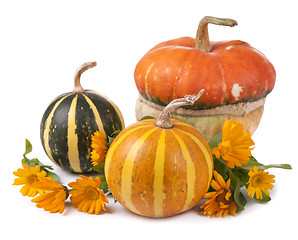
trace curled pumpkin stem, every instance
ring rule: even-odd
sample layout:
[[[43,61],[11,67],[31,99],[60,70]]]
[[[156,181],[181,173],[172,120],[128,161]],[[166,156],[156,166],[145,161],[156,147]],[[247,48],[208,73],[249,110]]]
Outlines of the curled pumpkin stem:
[[[174,127],[172,122],[170,113],[174,111],[176,109],[182,106],[185,106],[192,105],[200,98],[204,91],[202,88],[198,94],[188,95],[187,94],[184,98],[176,99],[172,100],[164,109],[160,114],[158,118],[157,117],[156,126],[158,127],[166,129]]]
[[[80,78],[83,72],[91,68],[96,66],[98,64],[95,62],[89,62],[82,64],[77,70],[74,77],[74,84],[73,93],[83,93],[85,91],[82,87],[80,82]]]
[[[234,19],[222,18],[218,18],[209,16],[205,16],[200,22],[198,28],[196,37],[195,48],[202,51],[206,52],[210,52],[212,49],[212,47],[210,45],[208,29],[208,25],[209,23],[217,25],[228,26],[233,27],[237,25],[237,21],[233,20]]]

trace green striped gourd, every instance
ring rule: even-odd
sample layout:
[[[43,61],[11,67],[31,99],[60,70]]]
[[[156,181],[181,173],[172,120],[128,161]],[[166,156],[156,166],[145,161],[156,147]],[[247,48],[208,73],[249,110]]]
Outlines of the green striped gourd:
[[[73,92],[66,93],[59,96],[50,103],[42,118],[40,129],[40,134],[42,145],[46,153],[51,160],[65,170],[72,172],[87,172],[92,170],[91,153],[91,137],[97,130],[101,131],[106,138],[114,132],[124,128],[124,123],[122,115],[117,106],[110,100],[106,97],[94,91],[84,90],[80,83],[80,75],[86,70],[92,67],[96,66],[96,62],[89,62],[82,65],[77,71],[75,75],[75,83]]]
[[[171,120],[169,112],[173,109],[179,106],[192,104],[199,96],[187,96],[186,98],[174,100],[166,107],[157,119],[149,119],[141,121],[131,125],[123,130],[114,140],[107,153],[105,163],[105,174],[109,188],[118,202],[131,211],[140,215],[157,218],[171,216],[187,211],[196,205],[203,197],[209,188],[209,185],[212,178],[213,168],[213,158],[208,144],[201,134],[193,127],[188,124],[178,120],[173,119]]]

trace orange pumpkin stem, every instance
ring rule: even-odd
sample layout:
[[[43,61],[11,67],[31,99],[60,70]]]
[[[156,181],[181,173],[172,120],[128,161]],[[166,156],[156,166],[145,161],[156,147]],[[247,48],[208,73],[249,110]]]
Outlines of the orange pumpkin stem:
[[[187,95],[183,98],[177,99],[172,100],[163,110],[158,117],[156,122],[156,126],[164,129],[168,129],[173,127],[173,123],[172,122],[170,113],[172,112],[179,107],[183,106],[192,105],[200,98],[204,91],[202,88],[198,94],[191,95]]]
[[[198,28],[196,37],[195,48],[202,51],[206,52],[210,52],[212,49],[212,47],[210,45],[208,30],[208,24],[210,23],[218,25],[227,26],[233,27],[237,25],[237,23],[235,20],[226,18],[218,18],[209,16],[205,16],[200,22]]]
[[[73,93],[83,93],[85,91],[82,87],[80,82],[80,78],[83,72],[91,68],[96,66],[98,64],[95,62],[88,62],[83,64],[78,68],[78,69],[75,74],[74,79],[74,84]]]

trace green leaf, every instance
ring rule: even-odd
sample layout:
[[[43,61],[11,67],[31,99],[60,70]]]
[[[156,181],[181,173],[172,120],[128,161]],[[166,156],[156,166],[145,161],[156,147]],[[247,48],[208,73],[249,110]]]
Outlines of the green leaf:
[[[53,167],[48,165],[43,165],[41,162],[40,164],[41,168],[43,168],[47,170],[48,169],[53,170]]]
[[[107,136],[108,142],[107,140],[108,147],[111,145],[115,138],[113,137]]]
[[[211,139],[208,144],[209,144],[210,149],[212,150],[214,148],[218,146],[218,145],[222,140],[222,133],[220,133],[218,134]]]
[[[41,162],[36,158],[34,158],[30,160],[31,166],[35,167],[37,165],[42,166]]]
[[[241,184],[237,183],[235,188],[234,195],[233,194],[234,201],[237,207],[237,210],[244,210],[245,204],[246,206],[247,201],[246,199],[240,191],[240,185]]]
[[[115,138],[122,130],[118,130],[114,131],[111,135],[111,137]]]
[[[229,169],[228,167],[222,158],[217,159],[213,154],[214,166],[214,170],[215,170],[222,176],[225,181],[229,180],[228,179],[228,175]]]
[[[235,168],[230,170],[234,176],[234,178],[235,176],[237,181],[240,185],[240,188],[246,185],[246,184],[249,180],[249,176],[248,174],[249,170],[243,169],[240,167],[235,167]]]
[[[26,139],[26,147],[25,152],[23,155],[22,164],[26,164],[30,167],[34,167],[38,165],[40,167],[40,171],[44,171],[48,174],[45,176],[50,177],[55,181],[59,183],[60,179],[58,175],[53,172],[49,171],[54,169],[51,166],[47,165],[45,165],[38,160],[38,158],[29,159],[25,156],[29,153],[32,152],[32,145],[29,140]]]
[[[22,160],[22,164],[27,164],[28,166],[32,166],[30,164],[30,160],[26,157],[25,156]]]
[[[261,190],[262,194],[262,199],[257,199],[255,194],[254,198],[260,203],[262,203],[269,202],[271,199],[271,197],[267,195],[262,191]]]
[[[110,191],[106,180],[105,176],[100,176],[101,183],[100,188],[104,193],[108,193]]]
[[[259,170],[263,170],[271,168],[278,168],[287,169],[291,170],[292,168],[290,164],[272,164],[268,165],[263,165],[263,166],[259,168]]]
[[[156,119],[154,117],[150,116],[145,116],[140,119],[138,120],[141,121],[149,119]]]
[[[244,166],[240,167],[247,170],[252,170],[254,166],[257,166],[258,168],[258,170],[265,170],[271,168],[277,168],[288,169],[292,169],[291,165],[289,164],[276,164],[264,165],[260,163],[252,156],[251,156],[249,161]]]
[[[252,156],[251,156],[249,160],[245,165],[241,166],[242,169],[251,170],[252,170],[254,166],[257,166],[259,169],[259,167],[263,167],[264,165],[260,163]]]
[[[25,153],[23,155],[25,158],[25,154],[26,155],[31,152],[32,152],[32,145],[29,140],[25,139],[25,145],[26,143],[25,148]]]
[[[93,170],[103,175],[104,175],[104,166],[105,162],[103,162],[97,165],[93,166]]]
[[[46,171],[47,175],[47,177],[51,177],[55,182],[60,183],[60,179],[58,175],[55,173],[47,170],[43,170]]]
[[[231,191],[234,192],[237,186],[238,184],[240,188],[240,185],[242,185],[241,179],[240,179],[235,175],[231,169],[229,169],[229,177],[231,181],[230,186]]]
[[[112,136],[107,136],[107,141],[108,147],[109,147],[117,136],[122,130],[118,130],[114,132],[110,135]]]

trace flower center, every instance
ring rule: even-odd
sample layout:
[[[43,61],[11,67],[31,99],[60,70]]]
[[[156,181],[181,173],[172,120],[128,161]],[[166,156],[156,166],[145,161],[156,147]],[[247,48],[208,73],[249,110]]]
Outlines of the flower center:
[[[226,156],[231,155],[232,151],[231,141],[229,140],[222,142],[219,144],[219,150],[222,156]]]
[[[34,174],[30,175],[27,177],[28,184],[32,184],[37,181],[38,177]]]
[[[218,205],[228,205],[232,202],[232,198],[230,190],[223,189],[223,192],[216,197],[216,202],[217,200]]]
[[[99,199],[100,194],[97,188],[91,186],[87,186],[89,187],[86,187],[86,189],[84,193],[86,198],[87,199],[91,200],[95,200]]]
[[[251,183],[252,187],[258,187],[262,186],[263,182],[263,180],[262,176],[258,175],[255,175],[255,176],[251,178]]]

